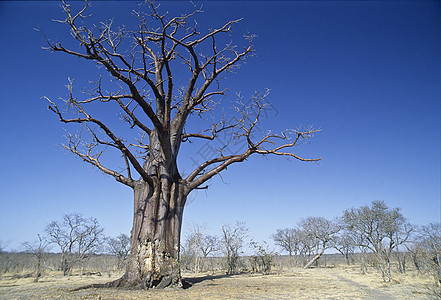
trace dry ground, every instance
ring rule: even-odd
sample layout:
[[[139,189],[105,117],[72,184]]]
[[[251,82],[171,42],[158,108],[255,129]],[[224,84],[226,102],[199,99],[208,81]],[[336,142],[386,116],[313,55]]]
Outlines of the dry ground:
[[[34,283],[32,278],[15,279],[11,276],[0,276],[0,299],[169,299],[311,299],[433,299],[428,293],[433,280],[429,277],[424,277],[409,273],[405,275],[395,274],[394,282],[386,284],[382,282],[379,274],[373,271],[366,275],[360,275],[358,268],[338,267],[336,268],[317,268],[306,270],[296,268],[265,276],[254,274],[243,274],[234,276],[201,274],[183,274],[184,278],[193,283],[193,287],[183,290],[170,289],[145,291],[121,289],[89,289],[72,292],[72,289],[92,283],[106,282],[116,278],[122,274],[111,276],[72,276],[68,278],[58,275],[44,276],[38,283]]]

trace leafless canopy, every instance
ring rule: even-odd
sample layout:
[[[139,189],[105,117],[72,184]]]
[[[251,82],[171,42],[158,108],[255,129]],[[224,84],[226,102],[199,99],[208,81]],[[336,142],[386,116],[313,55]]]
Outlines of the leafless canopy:
[[[110,237],[106,238],[107,247],[107,251],[111,254],[116,256],[118,260],[118,267],[121,267],[124,261],[129,257],[130,251],[130,237],[125,234],[121,234],[116,237],[117,238],[112,238]]]
[[[227,153],[225,144],[215,147],[216,154],[200,163],[184,180],[190,191],[198,187],[233,163],[243,161],[252,154],[271,154],[293,158],[304,161],[319,161],[298,156],[290,150],[302,141],[309,138],[318,130],[311,128],[284,131],[279,133],[270,132],[258,133],[256,129],[267,105],[267,92],[256,93],[249,103],[237,102],[234,115],[214,114],[214,109],[226,92],[220,85],[221,74],[229,73],[253,53],[253,36],[244,36],[243,45],[237,46],[228,41],[232,27],[241,20],[233,20],[205,33],[199,31],[194,16],[202,11],[195,7],[190,13],[170,18],[167,13],[162,14],[154,3],[143,4],[134,14],[138,21],[138,27],[133,30],[115,26],[113,20],[95,26],[89,25],[86,11],[89,5],[87,1],[81,9],[74,11],[73,7],[63,1],[62,7],[66,17],[55,21],[69,26],[72,37],[80,47],[70,46],[47,39],[48,51],[61,52],[86,60],[95,62],[101,68],[97,71],[100,75],[91,88],[78,99],[74,92],[72,78],[67,84],[68,96],[64,101],[65,108],[60,106],[60,102],[44,97],[49,103],[49,109],[57,115],[62,122],[82,124],[82,134],[69,134],[65,148],[120,182],[134,188],[133,172],[138,173],[142,180],[154,187],[156,180],[144,165],[146,156],[161,155],[163,161],[175,163],[182,143],[196,140],[215,141],[222,133],[228,135],[228,143],[244,142],[245,147],[239,153]],[[116,149],[121,155],[124,169],[115,169],[104,165],[103,153],[104,149]],[[109,121],[97,116],[108,107],[117,107],[124,122]],[[187,122],[191,116],[200,116],[206,126],[189,133]],[[152,140],[157,140],[159,149],[152,149]],[[101,109],[96,109],[96,103],[102,104]],[[121,123],[128,125],[121,129]]]
[[[42,270],[44,266],[45,261],[48,249],[49,249],[49,244],[48,240],[38,234],[38,241],[32,243],[30,242],[26,242],[22,244],[22,246],[25,250],[25,251],[34,255],[36,259],[36,269],[34,282],[38,282],[39,279],[42,275]]]
[[[234,227],[228,225],[222,226],[222,247],[226,258],[227,274],[236,274],[239,270],[239,256],[241,252],[245,242],[247,236],[248,230],[244,222],[237,221]]]
[[[413,230],[413,227],[402,214],[399,208],[392,209],[387,206],[384,201],[372,201],[371,206],[363,206],[359,208],[352,208],[345,211],[342,220],[348,235],[352,238],[355,244],[363,251],[363,248],[368,249],[376,255],[378,264],[384,281],[391,281],[391,256],[394,250],[397,250],[400,245],[404,245],[408,241]]]
[[[87,219],[77,212],[72,214],[64,215],[62,222],[54,221],[48,224],[46,228],[46,232],[49,242],[55,244],[60,248],[62,256],[62,261],[61,263],[64,275],[69,275],[74,265],[91,255],[95,251],[97,251],[103,237],[102,235],[103,229],[99,224],[97,220],[93,218]]]
[[[300,229],[294,228],[286,228],[284,229],[277,229],[277,232],[271,236],[275,243],[285,251],[291,256],[296,255],[300,248],[302,241],[302,233]]]

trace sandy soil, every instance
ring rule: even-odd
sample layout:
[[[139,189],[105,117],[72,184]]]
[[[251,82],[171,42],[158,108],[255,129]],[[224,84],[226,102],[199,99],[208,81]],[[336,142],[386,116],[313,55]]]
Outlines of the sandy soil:
[[[70,290],[92,283],[103,283],[117,278],[122,274],[116,274],[110,277],[106,276],[72,276],[68,278],[59,275],[43,277],[38,283],[34,283],[32,278],[15,279],[11,276],[0,276],[0,299],[432,299],[428,293],[432,282],[431,277],[424,277],[409,273],[405,275],[396,274],[393,282],[387,284],[383,283],[379,274],[375,272],[361,276],[357,268],[316,268],[307,270],[299,269],[293,269],[264,276],[256,274],[245,274],[230,276],[219,274],[215,275],[203,274],[183,274],[184,278],[193,283],[192,287],[182,290],[171,289],[142,291],[143,290],[111,289],[89,289],[77,291]]]

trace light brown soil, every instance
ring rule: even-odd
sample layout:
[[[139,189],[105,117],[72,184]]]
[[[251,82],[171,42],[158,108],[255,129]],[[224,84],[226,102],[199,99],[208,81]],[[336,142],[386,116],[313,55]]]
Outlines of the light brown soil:
[[[428,293],[433,281],[430,277],[425,277],[414,273],[402,274],[395,274],[394,281],[386,284],[382,282],[380,275],[373,271],[366,275],[360,275],[358,268],[339,268],[316,268],[307,270],[299,269],[291,269],[268,275],[248,274],[229,276],[221,274],[214,275],[204,274],[182,274],[193,286],[187,289],[143,290],[111,289],[90,289],[75,291],[70,290],[92,283],[104,283],[117,278],[122,274],[116,274],[110,277],[106,276],[72,276],[68,278],[59,275],[42,277],[38,283],[34,283],[32,278],[15,279],[11,276],[0,276],[0,299],[169,299],[311,299],[432,299]]]

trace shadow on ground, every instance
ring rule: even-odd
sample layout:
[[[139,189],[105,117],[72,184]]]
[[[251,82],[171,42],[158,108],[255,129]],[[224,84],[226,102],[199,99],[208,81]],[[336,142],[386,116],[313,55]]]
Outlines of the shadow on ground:
[[[208,275],[200,277],[188,277],[183,279],[183,288],[186,289],[190,288],[191,287],[195,284],[203,282],[209,280],[213,280],[217,279],[226,278],[233,276],[234,275],[228,274],[222,274],[218,275]]]

